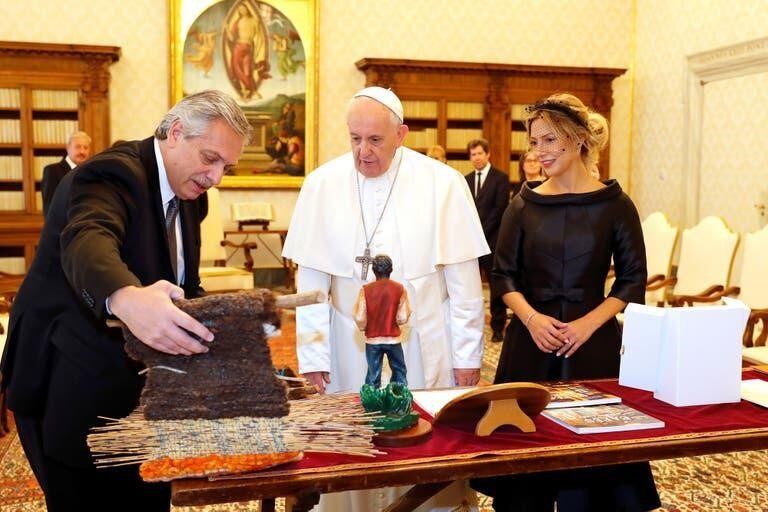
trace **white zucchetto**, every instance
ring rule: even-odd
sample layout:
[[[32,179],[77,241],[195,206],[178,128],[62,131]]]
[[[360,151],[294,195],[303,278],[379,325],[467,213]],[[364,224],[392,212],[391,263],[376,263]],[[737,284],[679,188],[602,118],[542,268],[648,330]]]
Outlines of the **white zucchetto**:
[[[377,86],[370,87],[367,87],[357,92],[352,98],[363,97],[368,97],[382,104],[394,113],[399,119],[401,123],[404,121],[404,112],[402,104],[400,100],[392,90]]]

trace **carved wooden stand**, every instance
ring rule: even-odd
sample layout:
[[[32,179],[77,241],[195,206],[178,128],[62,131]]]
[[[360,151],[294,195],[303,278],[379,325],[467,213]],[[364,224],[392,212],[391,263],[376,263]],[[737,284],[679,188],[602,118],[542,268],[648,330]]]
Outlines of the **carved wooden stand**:
[[[532,432],[536,430],[532,418],[540,413],[550,401],[549,391],[541,385],[530,383],[508,383],[477,388],[452,400],[438,412],[434,419],[433,424],[472,420],[476,423],[475,434],[479,436],[487,436],[503,425],[512,425],[524,432]]]

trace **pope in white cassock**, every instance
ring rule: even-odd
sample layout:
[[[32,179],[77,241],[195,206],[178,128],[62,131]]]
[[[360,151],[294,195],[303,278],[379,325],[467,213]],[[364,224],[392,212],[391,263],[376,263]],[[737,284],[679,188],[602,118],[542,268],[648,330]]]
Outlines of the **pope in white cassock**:
[[[401,333],[410,389],[476,384],[479,379],[483,345],[484,309],[477,258],[490,252],[465,179],[459,173],[438,161],[401,146],[409,128],[403,124],[403,105],[391,90],[371,86],[356,93],[349,105],[347,119],[352,151],[319,167],[306,178],[295,208],[282,255],[297,263],[297,291],[320,290],[327,293],[328,302],[297,309],[296,320],[299,371],[323,392],[358,392],[366,376],[365,339],[353,321],[354,305],[362,285],[375,279],[369,265],[373,256],[386,253],[393,261],[392,279],[404,285],[414,313]],[[330,511],[382,510],[407,488],[327,494],[321,497],[320,508]],[[453,510],[461,504],[474,505],[474,499],[464,482],[456,482],[417,510]]]

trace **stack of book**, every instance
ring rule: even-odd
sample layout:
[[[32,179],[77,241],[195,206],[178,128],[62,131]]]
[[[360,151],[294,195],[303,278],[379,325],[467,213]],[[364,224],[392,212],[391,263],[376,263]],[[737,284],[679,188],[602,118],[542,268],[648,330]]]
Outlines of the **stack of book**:
[[[9,155],[0,155],[0,180],[21,180],[23,176],[22,160],[21,156]]]
[[[38,109],[63,110],[69,109],[74,110],[78,109],[78,90],[32,90],[32,100],[33,108]]]
[[[664,422],[652,417],[621,403],[620,397],[599,391],[586,385],[562,382],[547,385],[551,395],[551,400],[542,415],[552,421],[578,434],[587,434],[659,428],[665,427]]]
[[[33,120],[33,140],[39,144],[66,144],[69,135],[78,129],[78,120]]]

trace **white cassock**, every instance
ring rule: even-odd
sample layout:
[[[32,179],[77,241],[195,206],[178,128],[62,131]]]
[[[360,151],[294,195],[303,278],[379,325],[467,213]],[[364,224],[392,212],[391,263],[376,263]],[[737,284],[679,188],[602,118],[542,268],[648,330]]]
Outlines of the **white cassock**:
[[[282,255],[298,264],[297,291],[322,290],[330,299],[325,303],[299,308],[296,313],[297,349],[300,373],[325,371],[331,374],[327,392],[358,392],[366,376],[365,340],[353,321],[354,304],[362,285],[376,279],[369,267],[366,282],[361,279],[362,267],[354,258],[363,255],[366,246],[358,190],[358,182],[368,236],[371,255],[386,254],[394,261],[390,278],[405,285],[413,313],[402,334],[409,388],[452,387],[454,368],[480,368],[483,348],[484,307],[477,258],[490,252],[465,179],[446,165],[406,148],[399,148],[389,170],[378,178],[366,178],[356,172],[352,154],[348,153],[321,166],[306,178],[297,201]],[[319,508],[330,511],[356,511],[381,510],[407,488],[325,494]],[[465,482],[456,482],[417,510],[453,510],[464,501],[474,503]],[[388,380],[388,367],[384,364],[383,383]]]

